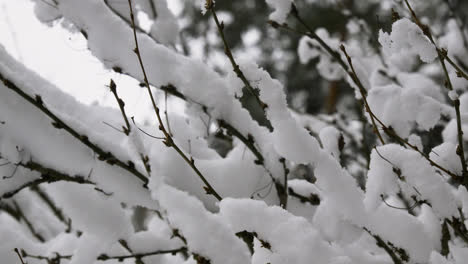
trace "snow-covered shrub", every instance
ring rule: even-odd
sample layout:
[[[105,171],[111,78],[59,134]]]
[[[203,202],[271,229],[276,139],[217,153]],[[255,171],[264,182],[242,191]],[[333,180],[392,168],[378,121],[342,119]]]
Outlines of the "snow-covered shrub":
[[[326,80],[346,82],[353,91],[353,100],[360,106],[358,117],[349,114],[313,115],[299,113],[288,106],[283,84],[247,57],[239,60],[226,39],[229,30],[215,10],[219,0],[199,0],[193,5],[201,16],[211,16],[217,33],[213,38],[224,46],[226,73],[184,53],[179,32],[181,23],[168,7],[168,0],[101,1],[91,0],[34,0],[37,17],[46,24],[63,23],[69,30],[82,33],[92,54],[107,68],[137,80],[141,87],[121,87],[110,79],[108,86],[116,101],[115,109],[81,103],[47,80],[28,69],[0,47],[0,256],[2,263],[222,263],[323,264],[378,263],[465,263],[468,256],[468,177],[464,148],[468,126],[467,68],[468,62],[467,32],[463,18],[442,16],[433,21],[419,14],[449,4],[438,12],[454,10],[449,1],[435,0],[413,5],[408,1],[355,1],[358,8],[377,8],[392,15],[394,22],[389,32],[373,32],[377,43],[371,44],[372,36],[363,37],[362,29],[370,29],[365,21],[343,8],[343,14],[349,16],[348,35],[339,37],[322,28],[311,29],[292,0],[266,0],[273,13],[264,19],[278,32],[294,32],[302,37],[296,50],[302,64],[318,58],[317,72]],[[118,96],[121,89],[142,89],[148,90],[154,113],[151,125],[136,122],[125,113],[125,102]],[[175,99],[182,110],[169,113],[159,106],[165,101],[158,89]],[[252,97],[264,121],[260,122],[239,100],[243,95]],[[339,5],[338,1],[310,1],[309,5]],[[145,12],[149,26],[136,17]],[[105,124],[123,124],[110,129]]]

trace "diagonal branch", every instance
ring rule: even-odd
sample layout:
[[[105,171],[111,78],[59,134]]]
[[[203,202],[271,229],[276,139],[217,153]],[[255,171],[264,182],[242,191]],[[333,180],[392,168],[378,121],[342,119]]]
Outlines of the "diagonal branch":
[[[63,129],[67,132],[72,136],[95,152],[98,156],[98,160],[104,161],[110,165],[115,165],[125,170],[133,175],[139,179],[144,183],[143,187],[147,188],[148,178],[145,176],[134,167],[132,162],[126,163],[115,157],[115,155],[109,151],[105,150],[96,144],[90,141],[86,135],[81,134],[67,124],[60,118],[47,108],[43,101],[41,96],[36,94],[35,97],[33,97],[22,90],[15,84],[11,81],[7,79],[0,73],[0,81],[2,81],[5,86],[20,96],[41,111],[51,119],[53,120],[52,124],[55,128],[59,129]]]
[[[152,94],[149,82],[143,62],[139,47],[135,22],[132,4],[132,0],[128,0],[129,7],[130,11],[131,23],[133,31],[133,35],[135,44],[135,48],[134,51],[137,56],[143,75],[144,79],[144,83],[146,87],[154,110],[159,124],[159,128],[165,136],[164,144],[168,147],[172,147],[184,160],[195,172],[205,185],[204,190],[209,194],[214,196],[218,201],[222,200],[222,198],[215,190],[197,167],[196,168],[195,162],[192,157],[189,158],[175,143],[171,135],[165,127],[160,114],[160,110],[156,104],[153,94]]]
[[[125,110],[125,103],[118,95],[117,91],[117,87],[114,81],[111,78],[110,82],[109,87],[115,98],[118,104],[122,114],[123,118],[125,122],[126,127],[123,127],[123,129],[124,133],[128,136],[130,134],[131,130],[130,124],[127,116]]]
[[[52,183],[56,182],[63,181],[71,182],[81,184],[87,184],[96,185],[95,183],[86,179],[85,177],[77,175],[78,176],[71,176],[50,168],[47,168],[33,161],[29,161],[26,163],[18,163],[17,165],[24,168],[37,172],[41,173],[41,177],[32,181],[25,183],[13,190],[5,193],[0,197],[0,199],[7,199],[12,197],[24,189],[37,186],[43,183]]]
[[[125,259],[131,259],[129,258],[136,259],[140,259],[144,257],[157,255],[166,254],[173,254],[185,252],[187,251],[187,247],[182,247],[180,248],[168,250],[159,250],[151,252],[126,255],[113,256],[109,256],[105,254],[101,254],[97,259],[102,261],[113,260],[123,261]]]
[[[70,232],[72,228],[71,223],[71,219],[65,216],[61,209],[59,208],[58,207],[45,191],[38,185],[34,186],[31,186],[31,190],[35,192],[44,202],[58,219],[67,226],[67,228],[66,232]]]

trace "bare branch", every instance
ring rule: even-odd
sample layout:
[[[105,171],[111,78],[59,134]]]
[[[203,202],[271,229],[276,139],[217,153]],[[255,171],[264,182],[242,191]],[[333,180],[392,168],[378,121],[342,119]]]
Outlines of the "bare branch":
[[[109,256],[105,254],[101,254],[97,259],[103,261],[112,260],[116,259],[120,261],[124,260],[125,259],[131,259],[129,258],[136,259],[140,259],[144,257],[157,255],[166,254],[173,254],[185,252],[187,251],[187,247],[182,247],[180,248],[168,250],[158,250],[151,252],[126,255],[113,256]]]

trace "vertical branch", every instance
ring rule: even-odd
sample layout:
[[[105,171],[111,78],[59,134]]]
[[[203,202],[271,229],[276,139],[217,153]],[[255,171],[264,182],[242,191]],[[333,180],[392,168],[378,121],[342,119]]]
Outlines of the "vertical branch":
[[[122,127],[125,135],[129,136],[131,131],[131,125],[130,125],[128,117],[125,111],[125,102],[118,96],[117,89],[115,82],[111,79],[110,82],[109,87],[115,98],[118,104],[122,114],[124,120],[126,125],[126,127]],[[143,153],[138,153],[140,154],[140,158],[143,164],[148,175],[149,177],[151,174],[151,168],[149,162],[149,157]],[[132,120],[135,125],[135,122],[132,116]]]
[[[214,8],[214,1],[209,0],[205,5],[206,9],[211,11],[213,17],[222,40],[224,46],[224,50],[226,55],[231,63],[234,71],[238,77],[243,82],[245,86],[254,97],[263,110],[269,106],[261,100],[259,96],[257,91],[253,88],[236,62],[224,34],[224,23],[219,21],[216,12]]]
[[[371,112],[371,110],[367,100],[367,93],[363,85],[357,75],[352,62],[351,58],[348,54],[344,45],[341,45],[341,49],[345,55],[347,59],[349,65],[352,71],[348,73],[358,87],[365,106],[367,112],[368,112],[371,119],[372,124],[374,128],[374,131],[378,137],[383,146],[385,143],[381,134],[380,133],[376,123],[374,115]]]
[[[159,128],[165,136],[164,142],[167,147],[172,147],[184,160],[194,171],[206,186],[204,188],[207,194],[212,195],[218,200],[221,201],[222,197],[217,193],[201,172],[195,165],[195,162],[192,157],[189,158],[175,143],[171,135],[165,127],[160,114],[160,110],[156,104],[153,94],[152,94],[149,82],[143,62],[139,47],[137,36],[134,16],[132,4],[132,0],[128,0],[129,7],[130,11],[131,25],[133,30],[133,34],[135,45],[134,52],[138,59],[143,75],[144,79],[144,83],[147,90],[157,119],[159,124]]]
[[[115,82],[111,79],[110,82],[109,87],[115,98],[118,104],[122,114],[123,118],[125,122],[126,127],[122,127],[124,132],[127,136],[130,134],[131,130],[130,124],[127,116],[125,110],[125,102],[120,98],[119,97],[117,93],[117,90]]]
[[[283,191],[282,196],[280,196],[280,204],[282,208],[286,210],[287,209],[288,197],[288,189],[289,191],[288,185],[288,181],[289,169],[287,168],[286,161],[284,158],[281,158],[280,161],[282,163],[284,172],[284,176]]]
[[[171,136],[172,134],[170,124],[169,117],[167,109],[168,109],[168,92],[166,91],[164,91],[165,101],[165,109],[164,111],[167,127],[168,132]]]

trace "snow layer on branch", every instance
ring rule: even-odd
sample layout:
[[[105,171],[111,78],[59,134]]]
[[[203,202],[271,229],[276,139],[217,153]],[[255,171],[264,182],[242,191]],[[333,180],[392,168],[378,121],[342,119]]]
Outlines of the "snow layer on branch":
[[[436,86],[432,81],[421,75],[414,75],[412,76],[402,76],[398,78],[402,85],[391,84],[383,86],[372,87],[368,95],[368,99],[369,105],[373,112],[385,125],[390,126],[401,136],[405,137],[409,136],[411,127],[414,123],[418,124],[420,128],[428,130],[434,127],[439,120],[442,114],[449,114],[451,110],[449,107],[441,103],[441,94],[432,88]]]
[[[431,254],[429,262],[431,264],[455,264],[455,262],[450,261],[446,258],[436,251],[433,251]]]
[[[73,219],[73,226],[87,233],[100,238],[103,242],[107,241],[114,242],[120,238],[128,236],[132,231],[130,220],[121,207],[120,203],[110,197],[98,192],[91,186],[87,186],[71,183],[57,183],[48,187],[48,189],[58,207],[63,209],[66,215]]]
[[[310,203],[304,202],[297,198],[290,197],[288,200],[287,209],[289,212],[297,216],[301,216],[307,219],[311,222],[315,213],[317,206],[311,205]],[[296,193],[305,197],[310,197],[313,195],[320,199],[320,190],[313,184],[305,180],[298,179],[288,180],[288,186]]]
[[[28,158],[24,157],[23,161],[26,162],[30,159],[44,166],[72,176],[77,175],[84,177],[89,175],[91,181],[95,181],[100,186],[106,186],[106,191],[114,193],[120,201],[133,205],[154,206],[148,191],[142,187],[142,182],[132,175],[120,169],[96,160],[91,150],[62,129],[57,129],[51,124],[52,120],[24,99],[6,87],[1,83],[0,88],[0,119],[6,123],[0,127],[0,146],[5,146],[5,141],[14,142],[28,154]],[[132,160],[136,163],[139,157],[130,157],[121,144],[124,135],[106,127],[102,122],[118,123],[122,122],[121,116],[117,111],[94,106],[83,105],[48,82],[27,69],[8,55],[2,47],[0,47],[0,74],[7,78],[26,93],[34,98],[36,94],[41,96],[44,105],[80,134],[87,136],[91,142],[97,142],[99,147],[112,152],[116,157],[125,161]],[[9,147],[9,153],[16,151]],[[35,129],[32,137],[31,128]]]
[[[232,199],[228,198],[221,201],[220,205],[220,215],[231,225],[235,232],[247,231],[257,233],[259,239],[266,241],[271,245],[271,255],[267,256],[263,263],[268,262],[275,264],[285,263],[298,264],[304,264],[309,263],[312,259],[316,263],[332,263],[339,254],[338,249],[332,246],[322,238],[319,232],[304,218],[295,216],[277,206],[269,207],[263,201],[259,201],[247,199]]]
[[[266,0],[266,3],[272,8],[276,10],[274,12],[270,14],[269,19],[278,23],[281,24],[285,23],[288,15],[291,9],[291,6],[294,1],[295,0]]]
[[[185,192],[176,189],[168,185],[161,183],[160,185],[151,187],[153,190],[153,198],[159,201],[162,208],[166,210],[169,221],[177,228],[186,239],[189,250],[210,260],[214,264],[241,264],[250,263],[250,254],[246,245],[242,240],[235,236],[235,233],[222,217],[208,212],[199,200]]]
[[[61,17],[55,4],[44,1],[37,0],[33,0],[34,4],[34,10],[35,14],[39,20],[46,24],[51,25],[51,22]]]
[[[391,58],[392,61],[405,56],[408,51],[419,56],[422,61],[428,63],[432,62],[437,57],[437,53],[435,48],[419,27],[408,19],[404,18],[393,23],[392,27],[392,31],[390,35],[382,31],[379,34],[379,41],[383,48],[384,53]]]
[[[319,136],[322,143],[323,148],[339,161],[340,157],[340,151],[339,142],[341,135],[341,134],[335,127],[331,126],[327,126],[321,130]]]
[[[307,64],[311,59],[318,57],[320,58],[319,65],[318,63],[317,68],[321,76],[328,80],[338,80],[344,77],[346,73],[336,61],[323,49],[318,41],[305,36],[300,39],[298,47],[298,53],[301,64]],[[326,29],[322,28],[318,28],[315,33],[334,50],[338,50],[340,45],[340,40],[336,38],[331,37]]]
[[[441,219],[449,219],[457,214],[457,205],[448,185],[435,171],[433,167],[418,153],[412,150],[408,150],[396,145],[391,144],[379,147],[371,153],[371,158],[370,169],[368,175],[368,180],[366,186],[366,192],[365,203],[368,210],[373,210],[382,204],[382,200],[381,195],[396,195],[401,187],[403,192],[409,195],[414,195],[420,200],[426,200],[430,203],[435,214]]]
[[[450,142],[445,142],[440,145],[433,148],[429,154],[431,159],[438,164],[452,172],[458,175],[462,175],[462,166],[459,157],[456,153],[457,145]]]
[[[407,211],[392,208],[385,204],[380,204],[370,215],[370,221],[368,228],[373,234],[377,234],[385,241],[389,241],[395,246],[404,249],[408,254],[410,259],[410,263],[426,263],[435,243],[440,243],[440,241],[431,241],[429,234],[426,233],[424,227],[418,219],[406,212]]]
[[[265,158],[266,166],[273,172],[282,170],[280,166],[275,158],[276,154],[273,148],[271,136],[265,127],[261,127],[252,119],[247,110],[243,109],[239,101],[234,96],[236,89],[233,84],[229,83],[227,78],[223,78],[201,61],[183,56],[169,48],[157,43],[146,35],[138,33],[139,46],[150,83],[157,87],[164,85],[171,84],[180,92],[186,96],[189,102],[194,101],[203,104],[209,112],[212,120],[222,119],[234,127],[245,136],[251,133]],[[88,46],[92,53],[109,68],[116,66],[120,67],[126,73],[139,80],[143,80],[142,72],[137,59],[133,51],[134,45],[132,29],[126,22],[112,12],[103,2],[87,0],[80,1],[60,0],[59,8],[62,15],[78,28],[86,31],[88,36]],[[202,109],[193,106],[189,109],[197,114],[204,115]],[[191,188],[199,188],[199,184]],[[189,176],[193,178],[193,173]]]
[[[241,64],[241,68],[249,81],[255,84],[255,87],[260,88],[260,96],[263,102],[267,103],[266,114],[274,129],[272,134],[275,149],[277,153],[291,161],[299,163],[311,163],[315,168],[315,175],[317,179],[316,185],[323,190],[323,195],[332,201],[330,204],[338,215],[359,225],[364,225],[366,220],[363,203],[363,192],[358,188],[357,183],[340,165],[335,158],[320,147],[316,139],[309,135],[306,129],[295,120],[287,107],[286,98],[283,87],[279,81],[272,79],[268,73],[253,63]]]

